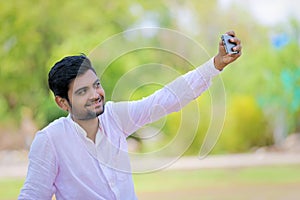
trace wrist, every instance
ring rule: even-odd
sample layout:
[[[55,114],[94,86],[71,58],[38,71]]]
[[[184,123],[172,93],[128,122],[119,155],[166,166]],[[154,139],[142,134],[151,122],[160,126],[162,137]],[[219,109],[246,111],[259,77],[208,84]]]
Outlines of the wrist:
[[[226,64],[225,65],[223,61],[222,63],[222,59],[220,59],[218,55],[214,57],[214,65],[217,70],[221,71],[225,68]]]

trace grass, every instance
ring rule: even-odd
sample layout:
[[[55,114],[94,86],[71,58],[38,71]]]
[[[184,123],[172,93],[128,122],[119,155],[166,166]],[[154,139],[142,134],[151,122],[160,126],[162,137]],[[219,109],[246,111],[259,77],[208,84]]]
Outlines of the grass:
[[[257,199],[256,197],[260,197],[259,199],[289,199],[298,198],[300,194],[300,181],[300,166],[278,166],[274,167],[257,167],[247,168],[225,169],[203,169],[188,171],[161,171],[154,173],[133,175],[136,191],[140,200],[155,199],[212,199]],[[9,200],[16,199],[22,186],[24,179],[4,179],[0,181],[0,200]],[[248,198],[244,198],[246,194]]]
[[[11,179],[0,179],[0,199],[3,200],[8,200],[17,199],[17,197],[23,184],[24,180],[23,179],[19,179],[13,178]]]
[[[300,166],[277,166],[275,167],[258,167],[246,168],[224,169],[204,169],[189,171],[163,171],[151,174],[134,175],[134,180],[137,194],[140,200],[157,199],[155,200],[166,199],[179,200],[184,199],[191,200],[195,199],[208,200],[225,200],[244,199],[242,200],[253,199],[271,199],[269,200],[284,199],[295,200],[299,198],[300,194]]]
[[[298,182],[300,187],[300,166],[279,166],[274,167],[257,167],[247,168],[225,169],[204,169],[188,171],[162,171],[148,174],[134,175],[134,179],[135,185],[137,191],[154,191],[173,190],[196,187],[207,187],[227,185],[238,183],[266,184],[271,184],[291,183]]]

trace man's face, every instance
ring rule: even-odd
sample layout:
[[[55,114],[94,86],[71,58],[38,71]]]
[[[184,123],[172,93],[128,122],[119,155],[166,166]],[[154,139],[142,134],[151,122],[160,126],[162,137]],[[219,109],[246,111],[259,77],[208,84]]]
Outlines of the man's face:
[[[69,101],[70,99],[69,106],[69,111],[74,119],[75,120],[87,120],[96,118],[104,112],[105,97],[105,93],[100,83],[100,81],[96,74],[91,70],[87,70],[84,74],[77,77],[71,82],[70,87],[68,93]]]

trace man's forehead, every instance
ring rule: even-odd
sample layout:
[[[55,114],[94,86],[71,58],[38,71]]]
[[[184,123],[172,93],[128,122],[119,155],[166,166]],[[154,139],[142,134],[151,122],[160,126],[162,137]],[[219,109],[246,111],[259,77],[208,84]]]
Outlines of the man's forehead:
[[[73,84],[74,89],[82,87],[90,86],[90,85],[94,84],[95,81],[99,80],[98,76],[91,70],[87,70],[84,74],[78,76],[74,79]]]

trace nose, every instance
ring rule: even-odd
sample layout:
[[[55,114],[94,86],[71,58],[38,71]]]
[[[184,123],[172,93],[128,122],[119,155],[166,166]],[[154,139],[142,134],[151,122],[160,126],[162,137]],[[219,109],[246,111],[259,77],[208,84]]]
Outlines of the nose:
[[[95,88],[92,89],[91,97],[92,99],[96,99],[99,98],[100,95],[97,89]]]

